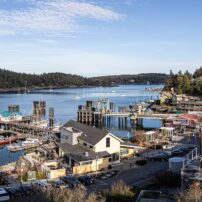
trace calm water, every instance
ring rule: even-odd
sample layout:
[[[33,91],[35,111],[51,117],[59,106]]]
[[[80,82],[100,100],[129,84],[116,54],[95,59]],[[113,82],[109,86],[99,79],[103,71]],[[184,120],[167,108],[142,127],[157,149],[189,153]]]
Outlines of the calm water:
[[[32,113],[32,102],[35,100],[42,100],[46,101],[47,109],[50,107],[54,107],[55,111],[55,122],[59,124],[60,123],[64,123],[71,119],[76,120],[76,113],[78,105],[85,104],[86,100],[94,100],[102,98],[108,98],[112,101],[116,103],[116,106],[128,105],[133,103],[137,103],[146,100],[153,99],[157,99],[159,95],[157,92],[145,92],[145,88],[154,87],[164,87],[161,85],[122,85],[118,87],[109,87],[87,88],[59,89],[51,90],[42,90],[29,93],[25,94],[0,94],[0,111],[6,111],[9,104],[20,104],[20,110],[23,114],[28,115]],[[20,153],[13,153],[9,154],[5,148],[0,150],[0,165],[14,160],[18,157]],[[111,130],[117,135],[122,136],[127,134],[127,131]]]
[[[16,152],[14,153],[8,152],[6,144],[4,147],[0,149],[0,166],[9,163],[16,161],[23,152],[21,151]]]

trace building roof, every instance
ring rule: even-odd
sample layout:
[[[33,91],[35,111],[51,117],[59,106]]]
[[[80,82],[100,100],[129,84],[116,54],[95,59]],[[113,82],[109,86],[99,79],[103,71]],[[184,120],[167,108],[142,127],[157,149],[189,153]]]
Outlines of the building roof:
[[[125,148],[136,148],[136,146],[135,145],[128,142],[121,142],[120,145],[120,147]]]
[[[18,112],[14,112],[4,111],[5,112],[1,112],[0,115],[0,116],[4,117],[17,116],[22,116],[22,113]]]
[[[143,134],[147,135],[152,135],[156,133],[155,131],[148,131]]]
[[[68,143],[59,143],[58,146],[65,154],[67,154],[75,160],[75,161],[80,162],[86,161],[93,160],[97,158],[100,158],[110,156],[110,154],[109,153],[105,151],[103,152],[99,152],[95,153],[95,152],[89,149],[88,149],[81,145],[80,144],[72,145]],[[85,155],[86,153],[88,154],[87,156]]]
[[[159,129],[164,130],[171,131],[175,129],[174,127],[162,127]]]
[[[77,138],[92,145],[95,145],[101,140],[108,134],[109,134],[106,130],[94,128],[95,127],[85,125],[72,120],[71,120],[64,124],[63,128],[64,127],[71,127],[82,131],[83,133],[82,135]]]
[[[180,114],[179,117],[182,118],[192,120],[197,120],[198,117],[199,119],[199,116],[194,114]]]

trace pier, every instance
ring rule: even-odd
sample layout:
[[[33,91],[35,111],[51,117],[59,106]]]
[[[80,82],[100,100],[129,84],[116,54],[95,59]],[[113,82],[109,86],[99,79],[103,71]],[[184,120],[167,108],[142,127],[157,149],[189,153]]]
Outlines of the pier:
[[[107,99],[102,99],[100,100],[92,101],[88,101],[87,100],[86,105],[82,105],[78,106],[77,115],[77,121],[81,123],[98,127],[102,127],[105,126],[110,127],[113,125],[117,124],[119,128],[128,128],[129,125],[133,127],[135,126],[136,120],[138,116],[143,114],[148,106],[150,106],[150,104],[149,103],[141,104],[132,104],[128,106],[120,106],[116,107],[115,103],[111,102]]]
[[[16,122],[6,122],[0,121],[0,128],[4,128],[5,130],[4,132],[12,133],[17,136],[18,139],[25,139],[30,137],[34,137],[40,139],[46,140],[51,139],[57,139],[57,138],[54,134],[53,128],[36,126],[30,124],[14,121]]]

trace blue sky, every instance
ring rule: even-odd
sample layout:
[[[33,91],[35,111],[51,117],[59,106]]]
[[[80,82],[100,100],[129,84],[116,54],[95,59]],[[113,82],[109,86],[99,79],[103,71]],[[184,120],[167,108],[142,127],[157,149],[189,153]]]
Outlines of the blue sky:
[[[0,0],[0,67],[17,71],[31,73],[56,72],[61,72],[77,74],[88,76],[116,74],[131,74],[151,72],[157,72],[168,73],[171,68],[175,72],[182,70],[188,70],[192,72],[202,64],[202,22],[202,0],[91,0]]]

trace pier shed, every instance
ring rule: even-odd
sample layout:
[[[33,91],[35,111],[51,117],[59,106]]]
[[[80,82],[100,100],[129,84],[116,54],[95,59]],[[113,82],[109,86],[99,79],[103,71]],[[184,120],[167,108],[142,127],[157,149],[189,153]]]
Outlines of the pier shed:
[[[145,131],[146,138],[146,142],[150,142],[155,141],[156,137],[156,132],[154,131],[147,131],[146,133]]]
[[[162,127],[160,128],[162,136],[168,137],[171,141],[172,140],[174,132],[174,129],[176,128],[170,127]]]

